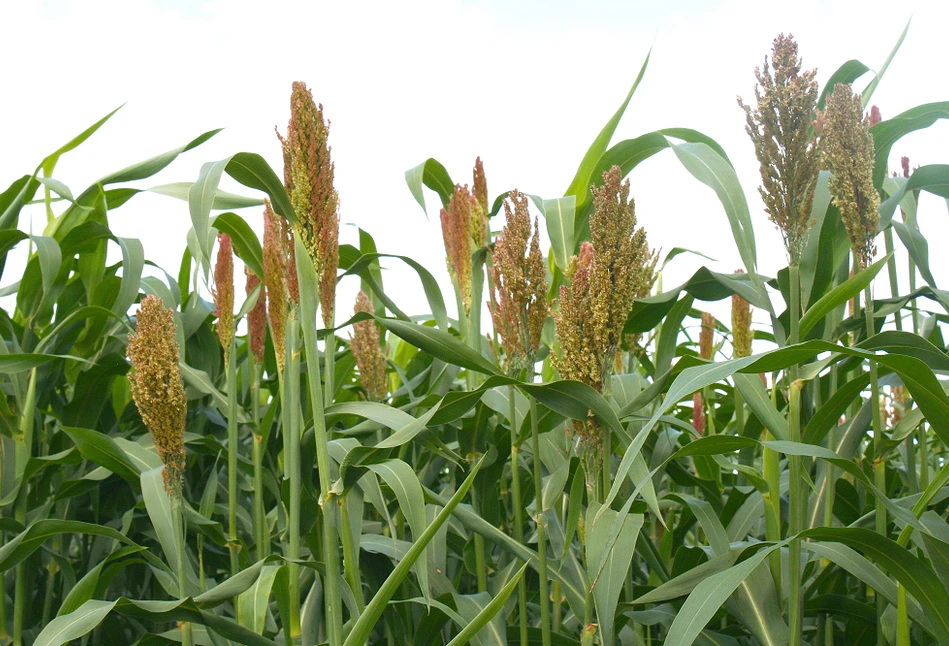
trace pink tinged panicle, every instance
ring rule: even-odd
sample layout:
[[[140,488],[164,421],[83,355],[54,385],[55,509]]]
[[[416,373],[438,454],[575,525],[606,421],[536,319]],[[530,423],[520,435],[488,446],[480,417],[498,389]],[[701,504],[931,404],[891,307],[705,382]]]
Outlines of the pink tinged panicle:
[[[265,199],[263,255],[268,314],[278,369],[282,375],[285,363],[285,329],[287,317],[287,260],[282,239],[283,235],[279,217],[273,211],[269,202]]]
[[[703,398],[701,392],[696,392],[693,396],[693,412],[692,425],[698,435],[705,436],[706,423]]]
[[[470,312],[472,301],[472,254],[476,248],[474,234],[479,216],[480,208],[476,199],[469,190],[467,185],[457,185],[446,209],[442,209],[440,215],[442,230],[449,270],[454,277],[461,293],[463,304],[466,312]]]
[[[732,322],[732,341],[734,358],[750,357],[753,338],[753,332],[751,326],[752,321],[750,304],[743,297],[733,293],[732,300],[731,316]],[[735,273],[743,273],[741,269]]]
[[[361,382],[368,398],[373,401],[380,401],[386,398],[387,391],[386,370],[387,360],[381,346],[381,337],[379,329],[373,320],[368,319],[353,324],[354,331],[351,340],[350,347],[359,371]],[[357,296],[354,313],[361,313],[373,314],[374,310],[370,299],[364,292],[360,291]]]
[[[539,347],[541,333],[548,314],[546,272],[546,264],[540,250],[538,225],[536,219],[532,238],[527,197],[515,190],[504,203],[506,224],[494,247],[493,262],[491,269],[492,285],[489,306],[495,329],[499,335],[509,371],[515,373],[530,366]]]
[[[906,156],[901,156],[901,165],[904,179],[910,177],[910,159]]]
[[[283,147],[285,185],[297,218],[295,232],[300,238],[312,261],[320,282],[319,289],[325,327],[332,327],[338,264],[338,231],[339,227],[338,196],[334,186],[334,165],[330,157],[331,149],[328,145],[329,124],[324,118],[322,105],[316,104],[309,89],[301,82],[293,82],[291,97],[291,114],[285,139],[278,134]],[[289,288],[293,298],[294,288],[291,284]]]
[[[176,339],[176,327],[173,310],[163,307],[162,300],[152,294],[142,299],[137,318],[136,332],[130,334],[127,351],[133,369],[129,375],[132,396],[141,417],[153,438],[157,452],[165,466],[164,481],[166,491],[172,496],[181,496],[186,461],[184,435],[187,407],[183,381],[179,366],[180,351]]]
[[[488,194],[485,175],[483,165],[480,157],[477,157],[473,171],[473,184],[472,188],[474,196],[481,210],[484,218],[489,211],[488,198]]]
[[[257,300],[254,306],[248,314],[248,340],[251,353],[258,362],[263,360],[265,349],[267,320],[266,303],[266,288],[262,285]],[[260,279],[246,264],[244,268],[246,280],[245,293],[249,296],[257,286],[261,284]]]
[[[875,104],[871,108],[869,116],[869,126],[872,127],[881,122],[882,118],[881,113],[879,109]]]
[[[229,362],[230,349],[234,336],[234,317],[233,313],[234,297],[233,258],[231,239],[229,235],[221,233],[217,236],[219,244],[214,276],[214,286],[213,295],[218,319],[217,326],[217,333],[224,352],[225,365]]]
[[[707,312],[703,312],[701,316],[701,326],[699,338],[699,353],[701,358],[707,361],[711,361],[713,357],[713,347],[715,323],[715,319],[711,313]]]

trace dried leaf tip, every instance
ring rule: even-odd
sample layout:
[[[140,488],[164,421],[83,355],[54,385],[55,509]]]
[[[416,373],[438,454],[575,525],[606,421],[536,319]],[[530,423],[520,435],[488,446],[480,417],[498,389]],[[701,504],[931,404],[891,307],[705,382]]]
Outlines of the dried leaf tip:
[[[350,347],[359,371],[361,382],[368,398],[373,401],[380,401],[385,399],[387,392],[386,369],[387,361],[381,345],[380,331],[373,320],[369,319],[352,324],[354,330],[351,340]],[[357,296],[354,310],[357,314],[361,312],[373,314],[374,310],[371,299],[361,290]]]
[[[542,330],[548,314],[546,271],[546,263],[540,249],[538,222],[535,218],[533,236],[531,236],[531,223],[526,196],[514,189],[504,204],[506,223],[494,246],[493,263],[491,269],[492,285],[489,306],[494,326],[500,337],[509,373],[515,374],[532,365],[539,346]]]
[[[774,41],[770,69],[767,56],[763,68],[756,68],[755,73],[758,83],[755,89],[757,107],[753,109],[737,99],[746,114],[746,131],[753,142],[762,180],[759,190],[770,220],[776,224],[782,233],[791,264],[799,264],[811,219],[811,208],[820,168],[819,150],[811,129],[819,133],[821,126],[821,115],[815,116],[819,88],[815,79],[816,69],[801,73],[801,62],[793,36],[780,34]]]
[[[267,318],[266,306],[267,298],[265,286],[261,286],[257,300],[254,306],[247,315],[248,325],[248,341],[251,353],[258,362],[263,361],[265,350]],[[262,281],[246,264],[244,268],[246,278],[245,293],[249,296]]]
[[[219,243],[214,275],[214,284],[213,295],[216,309],[217,323],[217,333],[224,352],[225,366],[230,361],[230,350],[234,337],[235,332],[233,308],[234,304],[234,288],[232,243],[229,235],[222,233],[218,233],[218,243]]]
[[[307,250],[320,281],[319,291],[325,327],[332,327],[339,256],[338,247],[339,219],[338,212],[338,196],[334,186],[334,166],[330,156],[331,149],[328,145],[329,124],[325,121],[322,106],[315,103],[311,92],[303,82],[293,82],[291,97],[291,116],[288,124],[286,139],[277,133],[282,145],[284,160],[284,183],[296,216],[294,230]]]
[[[164,307],[159,297],[150,295],[142,299],[137,318],[136,332],[130,334],[127,351],[133,369],[129,376],[132,396],[143,421],[151,434],[160,458],[165,465],[164,478],[166,491],[173,496],[181,496],[186,462],[184,439],[187,404],[179,363],[180,356],[173,310]]]
[[[839,210],[849,236],[854,254],[861,266],[869,264],[875,252],[875,238],[878,232],[880,220],[878,209],[880,202],[879,195],[873,184],[874,154],[873,135],[869,132],[870,119],[864,115],[860,96],[854,93],[849,85],[838,83],[827,99],[822,137],[823,165],[833,173],[828,183],[834,204]]]

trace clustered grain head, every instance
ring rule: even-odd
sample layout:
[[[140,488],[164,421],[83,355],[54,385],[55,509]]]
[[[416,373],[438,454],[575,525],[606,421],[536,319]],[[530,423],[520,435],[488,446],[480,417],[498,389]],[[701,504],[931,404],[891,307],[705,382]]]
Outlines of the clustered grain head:
[[[385,354],[381,346],[381,337],[379,329],[373,320],[368,319],[353,324],[353,334],[351,338],[350,347],[359,371],[361,382],[368,398],[373,401],[380,401],[386,398],[387,392],[386,366],[387,362]],[[361,290],[357,296],[354,310],[357,314],[361,312],[373,315],[374,311],[371,299]]]
[[[263,360],[265,351],[267,319],[267,300],[266,287],[262,285],[257,300],[254,306],[247,315],[248,325],[248,340],[251,353],[258,362]],[[244,269],[246,281],[245,286],[245,293],[249,296],[257,286],[261,284],[261,279],[245,264]]]
[[[826,102],[821,133],[823,156],[823,164],[832,174],[829,181],[829,188],[850,238],[853,252],[861,267],[869,264],[875,252],[875,240],[880,224],[879,211],[880,197],[873,184],[874,154],[873,136],[870,132],[870,118],[864,117],[861,99],[847,84],[837,84]]]
[[[173,310],[164,307],[160,298],[150,295],[143,298],[136,319],[136,331],[130,334],[127,351],[132,367],[129,377],[132,396],[141,417],[153,438],[158,454],[165,466],[164,479],[166,491],[173,496],[181,496],[186,462],[184,439],[187,404],[182,377],[179,366],[179,347],[176,340],[176,329]]]
[[[296,216],[294,230],[307,250],[320,281],[319,290],[325,327],[332,327],[339,256],[338,245],[339,220],[338,211],[338,196],[334,186],[334,166],[330,156],[331,149],[328,145],[329,124],[325,121],[322,106],[315,103],[310,90],[301,82],[293,82],[291,97],[291,114],[285,138],[277,133],[282,145],[284,160],[284,183]]]
[[[654,281],[658,254],[649,249],[644,228],[637,228],[633,201],[629,199],[629,181],[623,182],[620,168],[616,165],[603,174],[604,184],[601,188],[592,187],[594,211],[590,219],[592,242],[584,242],[568,273],[571,280],[570,285],[561,286],[558,311],[556,317],[560,355],[554,358],[554,365],[564,378],[581,381],[600,391],[608,392],[616,353],[621,344],[624,326],[635,300],[648,295]],[[574,427],[588,446],[598,447],[600,429],[592,418]]]
[[[532,365],[540,344],[541,334],[548,315],[546,265],[540,246],[538,224],[535,217],[533,237],[531,233],[531,223],[526,196],[514,189],[504,203],[506,223],[495,243],[491,270],[492,288],[489,306],[495,329],[500,337],[508,370],[513,375]]]
[[[707,361],[711,361],[713,357],[713,352],[714,332],[716,323],[713,315],[709,312],[702,312],[701,317],[701,324],[699,338],[699,353],[701,358]]]
[[[760,167],[762,185],[759,190],[769,217],[782,233],[791,264],[798,265],[806,242],[816,184],[820,169],[820,154],[812,126],[818,99],[818,86],[815,78],[816,70],[802,71],[797,45],[792,37],[781,34],[774,41],[770,68],[766,57],[763,69],[756,67],[755,74],[759,84],[755,87],[756,107],[746,106],[739,97],[738,103],[746,112],[746,130],[752,140]]]
[[[214,275],[214,283],[213,294],[217,319],[217,333],[224,352],[225,366],[230,361],[230,350],[234,337],[235,329],[233,309],[234,297],[233,258],[231,239],[229,235],[219,232],[218,237],[219,243]]]

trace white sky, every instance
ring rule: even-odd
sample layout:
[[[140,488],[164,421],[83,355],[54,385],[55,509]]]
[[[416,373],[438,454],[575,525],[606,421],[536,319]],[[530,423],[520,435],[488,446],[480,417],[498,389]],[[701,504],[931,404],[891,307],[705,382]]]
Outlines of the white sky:
[[[435,274],[450,295],[434,194],[427,192],[428,221],[405,186],[403,172],[432,156],[442,161],[456,182],[469,182],[474,157],[483,158],[491,197],[511,187],[546,197],[562,196],[588,146],[628,91],[650,46],[654,48],[649,68],[613,142],[667,127],[690,127],[717,139],[736,166],[755,222],[760,271],[770,275],[785,263],[780,238],[763,213],[757,194],[758,169],[735,95],[753,100],[754,72],[779,32],[795,34],[806,68],[817,67],[821,83],[847,59],[857,58],[874,70],[881,65],[912,14],[911,31],[872,100],[887,118],[918,104],[949,99],[949,78],[944,69],[949,2],[846,2],[733,0],[656,3],[632,2],[402,0],[398,2],[176,1],[45,1],[0,4],[0,66],[6,94],[0,112],[0,190],[35,167],[43,157],[119,104],[128,104],[88,142],[62,159],[54,175],[77,193],[103,175],[182,144],[211,128],[227,128],[211,141],[179,158],[169,169],[140,187],[195,179],[201,164],[244,150],[262,154],[280,174],[281,154],[272,128],[286,129],[291,81],[305,80],[332,123],[330,139],[341,203],[342,242],[356,242],[354,223],[373,234],[381,251],[413,256]],[[654,247],[690,247],[718,259],[709,268],[728,273],[741,265],[722,208],[711,191],[690,177],[668,150],[641,165],[631,175],[638,216]],[[140,195],[111,215],[116,235],[142,238],[147,257],[176,275],[190,221],[186,203],[160,196]],[[891,166],[905,153],[914,165],[948,162],[949,125],[941,123],[896,145]],[[414,275],[399,268],[386,273],[387,292],[409,313],[428,311]],[[946,203],[926,195],[920,209],[920,224],[930,240],[945,236]],[[699,260],[681,256],[666,271],[664,286],[679,284],[699,266]],[[356,281],[341,289],[338,320],[348,316]],[[932,266],[938,282],[949,263],[935,248]],[[241,212],[259,232],[260,212],[256,209]],[[15,280],[12,263],[2,284]]]

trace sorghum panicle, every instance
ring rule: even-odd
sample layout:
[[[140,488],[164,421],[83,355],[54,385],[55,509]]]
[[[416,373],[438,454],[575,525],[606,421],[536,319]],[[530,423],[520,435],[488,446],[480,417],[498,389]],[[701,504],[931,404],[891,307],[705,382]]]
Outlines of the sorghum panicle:
[[[877,106],[873,105],[871,108],[869,115],[869,122],[870,128],[882,121],[882,117],[881,112]]]
[[[751,355],[753,336],[751,325],[752,321],[750,303],[737,294],[733,294],[731,311],[732,331],[732,342],[734,358],[743,358]],[[742,273],[741,269],[735,273]]]
[[[493,283],[489,306],[495,329],[500,337],[509,372],[516,373],[533,364],[535,353],[539,349],[541,333],[548,314],[546,271],[546,263],[540,250],[538,222],[535,218],[532,237],[527,197],[514,189],[504,204],[506,223],[501,234],[495,241],[491,274]]]
[[[910,178],[910,159],[906,156],[901,156],[901,165],[904,178]]]
[[[802,71],[797,45],[792,37],[781,34],[774,40],[771,63],[773,74],[766,56],[763,70],[756,67],[755,74],[758,81],[755,91],[757,107],[753,109],[737,99],[746,114],[746,131],[752,140],[760,167],[762,185],[759,190],[769,217],[781,230],[791,264],[798,264],[805,245],[811,218],[811,210],[820,166],[818,144],[811,131],[818,99],[818,86],[815,78],[816,70]]]
[[[265,351],[267,318],[267,302],[266,287],[262,286],[255,304],[247,315],[248,327],[248,340],[251,353],[258,362],[263,360]],[[245,288],[245,293],[249,296],[257,286],[261,284],[261,279],[245,264],[244,269],[246,279]]]
[[[136,332],[130,334],[127,351],[132,367],[129,377],[132,397],[143,421],[151,434],[160,458],[165,465],[164,480],[166,491],[173,496],[180,496],[183,484],[186,461],[184,438],[187,404],[182,377],[179,366],[180,352],[175,336],[176,330],[173,310],[164,307],[160,298],[150,295],[142,299],[137,318]]]
[[[353,356],[358,367],[362,385],[369,399],[373,401],[381,401],[386,397],[387,389],[386,369],[387,361],[381,346],[380,331],[373,320],[368,319],[353,324],[354,331],[351,340],[350,346]],[[364,292],[359,291],[353,312],[358,313],[362,312],[370,314],[374,313],[372,302]]]
[[[697,434],[701,436],[705,435],[706,422],[703,397],[701,392],[698,391],[693,394],[693,410],[692,425]]]
[[[233,257],[231,240],[229,235],[219,232],[218,239],[219,244],[214,275],[214,284],[213,295],[216,309],[217,323],[217,333],[222,347],[224,351],[225,365],[229,362],[231,345],[233,341],[235,331],[233,310],[234,298]]]
[[[713,357],[713,347],[715,324],[715,318],[710,312],[702,312],[701,317],[701,325],[699,337],[699,353],[701,358],[707,361],[711,361]]]
[[[861,266],[869,264],[875,252],[875,238],[878,232],[880,220],[878,209],[881,200],[873,184],[874,147],[869,118],[864,116],[860,96],[854,93],[849,85],[838,83],[827,99],[822,133],[823,165],[833,173],[828,183],[834,204],[839,210],[852,244],[852,249]]]
[[[278,370],[282,375],[285,363],[285,331],[288,309],[287,275],[288,271],[281,220],[273,211],[269,202],[265,200],[263,249],[264,279],[268,298],[267,299],[268,314]]]
[[[483,217],[477,200],[466,185],[456,185],[447,208],[443,208],[440,213],[441,224],[449,271],[454,276],[461,294],[466,313],[470,311],[472,300],[472,254],[483,241],[483,234],[476,238],[475,234],[479,229],[479,222],[483,222]]]
[[[488,195],[485,175],[483,165],[480,157],[477,157],[473,171],[473,183],[472,187],[475,198],[482,212],[484,218],[488,212]]]
[[[330,156],[331,149],[328,145],[329,124],[325,121],[322,106],[315,103],[311,92],[303,82],[293,82],[291,97],[291,112],[286,139],[277,133],[282,144],[284,160],[284,183],[297,219],[294,228],[311,258],[320,281],[319,290],[325,327],[332,327],[338,264],[338,233],[339,227],[338,196],[334,186],[334,166]]]

